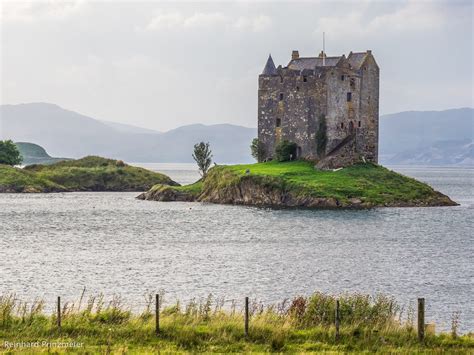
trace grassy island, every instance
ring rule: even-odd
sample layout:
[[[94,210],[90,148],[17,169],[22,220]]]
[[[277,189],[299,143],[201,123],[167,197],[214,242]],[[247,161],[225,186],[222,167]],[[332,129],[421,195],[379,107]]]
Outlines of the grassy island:
[[[381,166],[372,163],[358,164],[335,171],[317,170],[311,162],[304,161],[270,162],[245,165],[217,166],[211,169],[205,179],[188,186],[172,187],[158,185],[138,197],[142,199],[165,201],[199,201],[216,203],[282,207],[322,207],[326,208],[349,207],[364,208],[382,206],[450,206],[457,204],[448,197],[436,191],[426,184],[402,175]]]
[[[184,304],[180,302],[161,307],[159,333],[156,332],[154,296],[149,295],[147,303],[142,311],[133,312],[117,298],[107,302],[102,295],[65,303],[61,309],[61,327],[58,327],[56,311],[52,314],[45,313],[45,302],[40,299],[28,304],[20,301],[13,295],[0,296],[0,338],[2,345],[26,342],[44,341],[55,344],[76,343],[77,348],[53,347],[49,350],[47,345],[32,350],[44,352],[63,353],[74,352],[88,354],[99,353],[110,354],[199,353],[206,352],[229,353],[269,352],[288,353],[322,353],[339,354],[356,353],[411,354],[452,353],[466,354],[474,352],[474,340],[471,334],[459,335],[455,326],[447,333],[435,333],[427,328],[424,341],[418,341],[413,309],[400,307],[394,299],[383,295],[343,294],[336,297],[340,303],[340,334],[336,338],[335,317],[336,296],[321,293],[317,292],[308,297],[301,296],[273,305],[265,306],[255,301],[250,302],[248,336],[244,331],[244,315],[242,311],[242,299],[224,307],[221,300],[210,297]]]
[[[0,192],[51,192],[74,191],[146,191],[156,184],[171,185],[179,185],[167,176],[141,168],[130,166],[121,161],[92,156],[88,156],[83,159],[63,161],[48,165],[35,164],[27,166],[22,169],[4,165],[0,165]]]

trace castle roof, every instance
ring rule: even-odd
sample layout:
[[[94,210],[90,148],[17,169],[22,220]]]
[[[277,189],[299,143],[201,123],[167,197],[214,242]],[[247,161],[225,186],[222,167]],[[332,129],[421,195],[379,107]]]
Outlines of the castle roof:
[[[349,56],[347,58],[352,68],[356,70],[360,69],[360,68],[364,61],[368,53],[366,52],[360,52],[356,53],[350,52]]]
[[[308,69],[312,70],[316,67],[323,67],[323,58],[317,57],[299,57],[301,58],[293,59],[288,63],[288,68],[294,70],[301,70]],[[326,57],[325,60],[324,66],[334,66],[337,64],[341,57]]]
[[[317,67],[323,67],[323,59],[321,55],[317,57],[302,57],[296,58],[291,60],[288,65],[288,69],[301,71],[306,69],[313,70]],[[348,61],[352,69],[357,70],[361,67],[368,53],[369,52],[363,52],[355,53],[351,52],[347,58]],[[324,65],[326,67],[335,67],[344,56],[334,56],[332,57],[326,57]]]
[[[262,73],[262,75],[277,75],[277,71],[275,65],[271,56],[271,54],[270,54],[267,60],[266,64]]]

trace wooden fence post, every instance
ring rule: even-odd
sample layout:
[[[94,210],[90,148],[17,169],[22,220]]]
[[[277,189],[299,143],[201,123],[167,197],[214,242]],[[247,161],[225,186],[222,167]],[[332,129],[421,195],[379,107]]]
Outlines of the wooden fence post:
[[[61,300],[59,295],[57,298],[57,324],[58,328],[61,328]]]
[[[156,294],[155,307],[155,320],[156,322],[155,327],[156,334],[157,336],[160,332],[160,322],[159,313],[160,307],[159,298],[159,294]]]
[[[248,336],[249,334],[249,298],[247,297],[245,297],[245,336]]]
[[[421,343],[424,339],[425,335],[425,299],[423,298],[418,298],[418,338]]]
[[[340,303],[338,299],[336,301],[335,317],[335,321],[336,335],[335,333],[336,340],[339,339],[340,335]]]

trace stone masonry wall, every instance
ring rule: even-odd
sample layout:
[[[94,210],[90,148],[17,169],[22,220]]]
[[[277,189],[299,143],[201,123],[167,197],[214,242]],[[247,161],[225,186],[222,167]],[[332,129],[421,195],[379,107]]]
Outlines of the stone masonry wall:
[[[313,70],[298,71],[279,67],[274,75],[259,75],[258,110],[258,137],[265,149],[265,160],[273,158],[275,147],[280,140],[294,141],[298,147],[298,157],[314,160],[320,160],[337,148],[339,158],[331,157],[331,166],[339,165],[336,159],[341,159],[343,165],[358,161],[363,157],[367,160],[377,162],[378,150],[378,122],[379,70],[370,52],[359,71],[355,71],[342,61],[342,65],[327,67],[317,67]],[[324,156],[318,156],[316,138],[320,117],[326,117],[327,133],[327,144]],[[351,135],[355,136],[348,147],[341,149],[340,145]],[[350,92],[350,100],[347,99]]]

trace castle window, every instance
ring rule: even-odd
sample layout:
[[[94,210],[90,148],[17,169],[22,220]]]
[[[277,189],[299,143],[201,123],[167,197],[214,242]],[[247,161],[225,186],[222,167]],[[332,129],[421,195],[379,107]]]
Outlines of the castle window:
[[[276,120],[276,127],[281,127],[281,120],[282,119],[278,118]]]
[[[353,101],[352,100],[352,94],[353,93],[349,92],[347,94],[347,102]]]
[[[358,121],[358,126],[360,129],[361,125],[361,121]]]
[[[350,86],[353,88],[355,88],[355,80],[356,79],[352,78],[350,80]]]
[[[298,85],[296,88],[296,91],[299,91],[300,89]]]
[[[343,130],[344,126],[344,123],[342,121],[341,123],[341,127]]]
[[[305,76],[303,76],[303,82],[307,82],[307,77]]]
[[[280,93],[279,98],[280,101],[284,100],[283,99],[283,93]]]
[[[344,75],[341,75],[341,81],[344,81],[345,77]]]

